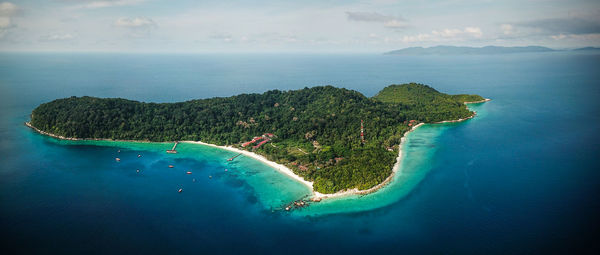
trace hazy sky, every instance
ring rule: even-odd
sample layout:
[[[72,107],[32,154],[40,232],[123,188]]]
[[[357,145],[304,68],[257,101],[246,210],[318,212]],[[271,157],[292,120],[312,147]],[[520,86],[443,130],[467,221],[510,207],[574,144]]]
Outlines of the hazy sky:
[[[261,52],[269,51],[316,52],[378,52],[414,46],[454,45],[469,46],[499,45],[506,46],[540,45],[558,48],[567,48],[585,46],[600,46],[600,1],[564,0],[511,0],[503,1],[481,0],[470,1],[464,0],[409,0],[339,1],[334,0],[256,1],[120,0],[15,0],[4,2],[0,1],[0,51],[128,51],[151,52]]]

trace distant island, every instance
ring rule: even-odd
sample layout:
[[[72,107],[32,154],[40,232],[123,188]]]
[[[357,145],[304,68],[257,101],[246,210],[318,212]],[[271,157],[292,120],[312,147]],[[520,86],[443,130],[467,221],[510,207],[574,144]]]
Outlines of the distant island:
[[[356,91],[330,86],[322,86],[289,91],[272,90],[261,94],[244,94],[228,97],[204,99],[175,103],[147,103],[117,98],[73,97],[55,100],[41,105],[34,109],[28,125],[41,133],[64,139],[97,139],[159,142],[174,141],[198,141],[254,155],[258,154],[285,167],[311,184],[315,192],[329,194],[346,191],[371,192],[385,184],[393,174],[403,136],[420,123],[432,123],[463,120],[473,117],[475,113],[466,108],[465,103],[488,101],[479,95],[448,95],[422,84],[411,83],[400,85],[390,85],[379,92],[376,96],[369,98]]]
[[[507,47],[499,46],[471,47],[459,46],[436,46],[427,48],[419,47],[412,47],[386,52],[385,55],[480,55],[503,54],[525,53],[546,52],[569,51],[594,51],[600,49],[600,48],[590,47],[581,48],[569,50],[558,50],[540,46]]]
[[[598,47],[585,47],[581,48],[573,49],[573,51],[594,51],[599,52],[600,50],[600,48]]]

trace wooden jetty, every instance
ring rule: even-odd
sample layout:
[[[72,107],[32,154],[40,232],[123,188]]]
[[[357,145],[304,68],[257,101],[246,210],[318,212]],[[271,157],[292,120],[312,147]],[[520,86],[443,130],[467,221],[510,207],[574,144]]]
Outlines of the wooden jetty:
[[[241,153],[240,153],[236,155],[231,158],[230,158],[226,161],[232,161],[237,157],[243,154]]]
[[[176,148],[178,144],[178,142],[176,141],[172,149],[170,150],[166,150],[167,153],[177,153]]]

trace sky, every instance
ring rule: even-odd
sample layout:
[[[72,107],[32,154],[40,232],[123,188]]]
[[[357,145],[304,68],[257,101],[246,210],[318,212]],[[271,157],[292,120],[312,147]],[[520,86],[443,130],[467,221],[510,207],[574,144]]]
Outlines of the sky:
[[[600,45],[600,0],[507,0],[503,1],[483,0],[383,0],[361,1],[317,0],[192,1],[184,0],[16,0],[6,1],[0,0],[0,51],[150,52],[381,52],[415,46],[426,47],[440,45],[471,46],[479,47],[488,45],[509,46],[539,45],[554,48],[571,48]]]

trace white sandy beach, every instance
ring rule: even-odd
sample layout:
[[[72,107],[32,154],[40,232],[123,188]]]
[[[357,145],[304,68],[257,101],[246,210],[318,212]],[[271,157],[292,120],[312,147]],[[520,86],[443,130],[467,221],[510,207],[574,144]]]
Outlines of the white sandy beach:
[[[244,155],[260,161],[277,170],[302,183],[308,187],[313,191],[313,182],[306,181],[301,177],[295,174],[292,170],[285,166],[269,160],[263,156],[255,153],[243,150],[238,149],[230,146],[220,146],[206,143],[198,141],[179,141],[182,143],[200,144],[202,145],[209,146],[231,151],[233,152],[240,153]]]
[[[481,103],[489,101],[491,101],[491,99],[487,99],[486,97],[486,99],[478,101],[464,102],[464,104],[470,104]]]
[[[402,158],[402,147],[408,133],[425,124],[426,123],[420,123],[412,127],[412,129],[405,133],[404,137],[402,137],[396,162],[393,167],[391,175],[386,178],[383,182],[373,187],[366,190],[358,190],[357,188],[338,192],[331,194],[325,194],[314,191],[313,182],[307,181],[300,176],[295,174],[292,170],[285,166],[269,160],[262,156],[255,153],[239,149],[229,146],[219,146],[197,141],[180,141],[186,143],[199,144],[214,147],[231,151],[238,153],[242,153],[244,155],[260,161],[266,164],[309,187],[313,194],[313,198],[325,199],[328,198],[337,198],[352,195],[368,194],[376,191],[384,186],[391,181],[394,175],[399,171]]]
[[[348,190],[342,191],[337,192],[332,194],[324,194],[317,192],[313,192],[316,198],[323,198],[321,199],[330,198],[338,198],[351,195],[359,195],[368,194],[376,191],[388,184],[392,180],[394,176],[400,169],[402,159],[403,155],[402,150],[403,145],[406,139],[406,135],[414,130],[419,127],[426,123],[419,123],[411,128],[401,139],[399,146],[398,156],[394,165],[392,169],[392,173],[381,183],[373,187],[366,190],[359,190],[356,188]]]
[[[400,170],[402,159],[402,148],[408,133],[425,124],[426,123],[419,123],[411,128],[401,139],[401,143],[399,144],[398,157],[392,169],[392,173],[381,183],[373,187],[366,190],[358,190],[357,188],[348,190],[341,191],[331,194],[325,194],[314,191],[313,182],[307,181],[299,175],[297,175],[290,169],[284,165],[268,160],[264,156],[248,151],[238,149],[231,146],[222,146],[196,141],[178,141],[182,143],[198,144],[217,148],[227,150],[245,155],[261,162],[277,170],[295,180],[307,186],[313,194],[313,198],[319,199],[336,198],[352,195],[368,194],[374,192],[383,187],[391,181],[396,173]],[[28,122],[24,123],[29,127],[42,134],[61,139],[68,140],[89,140],[87,139],[69,138],[48,133],[40,130],[34,127]],[[474,117],[475,114],[470,117],[456,120],[437,122],[437,123],[460,122]],[[485,100],[474,102],[465,102],[465,104],[486,102],[491,100],[486,98]],[[100,140],[115,141],[117,140],[99,139],[88,139],[91,140]]]

